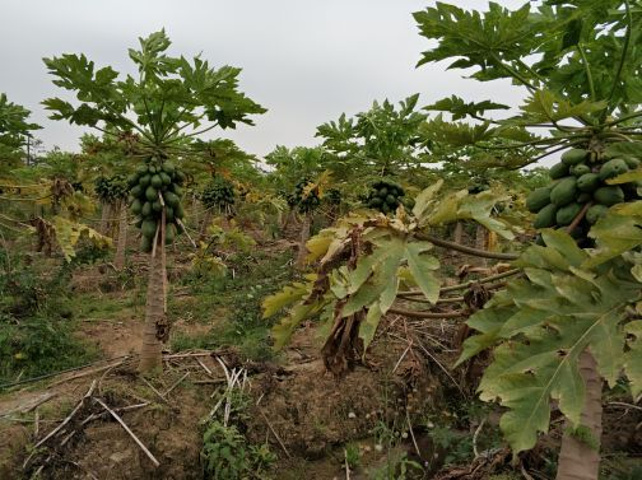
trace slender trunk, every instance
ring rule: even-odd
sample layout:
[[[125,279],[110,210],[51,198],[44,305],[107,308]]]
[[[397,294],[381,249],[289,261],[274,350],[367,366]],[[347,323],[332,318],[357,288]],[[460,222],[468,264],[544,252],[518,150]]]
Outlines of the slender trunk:
[[[121,201],[120,208],[120,216],[118,232],[118,237],[114,265],[117,270],[121,270],[125,264],[125,254],[127,239],[127,206],[125,201]]]
[[[579,356],[579,366],[581,375],[585,383],[586,393],[584,409],[581,414],[580,426],[586,431],[580,435],[567,430],[563,436],[562,445],[558,462],[558,468],[556,480],[597,480],[599,476],[600,456],[599,447],[602,431],[602,386],[603,382],[597,370],[597,365],[593,356],[586,350]]]
[[[162,238],[156,243],[156,247],[150,256],[150,263],[145,314],[145,321],[139,368],[139,372],[143,373],[155,370],[162,370],[162,341],[166,339],[168,334],[164,303],[166,299],[164,295],[166,280],[164,249]]]
[[[110,204],[102,201],[102,208],[100,226],[100,233],[104,235],[107,234],[109,222],[110,208]]]
[[[306,259],[308,252],[306,244],[310,237],[310,233],[311,221],[310,214],[305,213],[302,219],[300,234],[299,247],[296,262],[296,266],[298,269],[302,269],[305,267]]]
[[[486,250],[487,236],[487,229],[481,225],[477,225],[476,229],[475,248],[482,250]],[[477,262],[478,262],[480,266],[486,266],[488,262],[485,258],[477,258]]]
[[[461,221],[457,221],[455,227],[454,231],[453,240],[455,243],[462,244],[463,230],[463,222]]]
[[[286,230],[290,223],[294,214],[292,209],[289,209],[287,213],[282,219],[280,227],[282,237],[286,237]]]
[[[210,226],[212,222],[212,213],[210,210],[206,210],[208,211],[205,211],[200,230],[200,239],[202,240],[206,238],[207,236],[207,231]]]

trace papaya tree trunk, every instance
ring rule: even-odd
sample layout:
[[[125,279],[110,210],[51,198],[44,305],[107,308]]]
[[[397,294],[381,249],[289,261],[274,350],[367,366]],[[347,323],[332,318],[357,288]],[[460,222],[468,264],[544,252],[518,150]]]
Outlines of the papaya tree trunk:
[[[579,356],[579,369],[585,384],[586,391],[585,404],[581,416],[581,428],[585,430],[580,434],[572,432],[568,429],[564,434],[558,462],[558,468],[556,480],[597,480],[599,476],[600,456],[599,447],[602,431],[602,386],[603,382],[597,370],[597,365],[593,356],[586,350]]]
[[[100,226],[99,230],[101,234],[106,235],[108,231],[109,220],[110,212],[110,204],[102,201],[102,206]]]
[[[200,238],[201,240],[205,239],[207,235],[207,231],[212,222],[212,213],[210,210],[206,210],[204,214],[203,219],[201,223],[200,234]]]
[[[487,235],[488,231],[485,227],[481,225],[477,225],[476,229],[475,240],[475,247],[479,250],[486,250],[487,239]],[[487,266],[487,259],[479,257],[476,259],[480,266]]]
[[[453,241],[456,243],[460,244],[462,243],[463,235],[463,225],[462,221],[457,221],[455,227],[453,237]]]
[[[162,370],[162,341],[166,340],[168,335],[167,322],[165,311],[165,303],[166,268],[163,244],[157,238],[155,250],[150,254],[149,271],[149,278],[147,290],[145,314],[145,321],[139,368],[139,372],[144,373],[157,370]]]
[[[299,245],[296,262],[296,267],[299,269],[303,269],[305,266],[305,262],[308,252],[306,244],[310,237],[311,221],[310,214],[307,213],[302,216]]]
[[[118,231],[118,236],[114,264],[117,270],[121,270],[125,264],[125,254],[127,239],[127,206],[124,200],[120,204],[120,215]]]

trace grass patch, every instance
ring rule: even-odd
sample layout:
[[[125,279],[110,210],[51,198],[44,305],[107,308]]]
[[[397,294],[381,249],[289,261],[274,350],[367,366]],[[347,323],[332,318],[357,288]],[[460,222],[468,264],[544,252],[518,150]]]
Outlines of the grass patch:
[[[272,324],[262,318],[261,303],[264,297],[278,290],[292,278],[291,257],[289,252],[272,255],[258,252],[253,255],[238,255],[228,260],[228,273],[225,277],[218,276],[206,278],[187,275],[182,279],[183,287],[188,287],[191,297],[188,301],[183,298],[169,299],[169,310],[172,317],[185,315],[186,303],[191,306],[190,313],[191,320],[201,323],[216,323],[207,334],[192,335],[178,334],[172,338],[171,345],[173,351],[178,351],[197,348],[206,349],[214,349],[226,346],[236,346],[246,358],[258,361],[267,360],[273,355],[269,340],[269,331]]]

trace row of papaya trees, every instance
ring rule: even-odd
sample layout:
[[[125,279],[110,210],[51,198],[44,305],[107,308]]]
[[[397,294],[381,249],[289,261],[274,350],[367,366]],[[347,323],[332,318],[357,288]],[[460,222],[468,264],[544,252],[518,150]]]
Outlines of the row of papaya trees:
[[[299,264],[315,271],[264,302],[266,318],[285,313],[273,331],[276,348],[284,346],[303,319],[315,319],[330,331],[322,352],[327,369],[341,376],[365,355],[382,318],[390,312],[426,319],[462,316],[473,331],[455,368],[485,350],[493,354],[479,386],[480,399],[506,407],[500,426],[515,454],[534,448],[539,434],[548,432],[552,403],[568,420],[559,460],[558,479],[598,478],[603,384],[625,383],[637,401],[642,393],[641,255],[642,235],[640,87],[640,7],[629,0],[572,1],[547,0],[512,11],[491,2],[487,11],[477,13],[444,2],[414,14],[421,35],[430,42],[418,65],[447,61],[450,69],[463,69],[474,81],[511,83],[524,91],[524,103],[516,110],[491,100],[472,102],[453,96],[421,108],[416,94],[396,106],[387,100],[352,118],[342,116],[317,128],[319,148],[278,148],[265,158],[265,166],[279,173],[272,185],[303,218],[301,237],[308,251],[300,248]],[[238,153],[199,139],[213,130],[248,124],[266,109],[238,90],[238,67],[213,68],[205,59],[169,56],[170,39],[161,30],[144,39],[128,54],[138,74],[123,76],[110,67],[97,68],[85,55],[67,54],[43,61],[57,86],[73,94],[76,99],[51,98],[43,102],[53,118],[98,130],[103,139],[87,138],[82,150],[97,157],[98,170],[113,159],[107,180],[95,190],[104,204],[141,229],[142,247],[150,262],[140,369],[144,373],[162,370],[161,344],[168,339],[166,247],[185,232],[191,209],[185,202],[194,163],[209,157],[209,174],[222,170],[227,153],[238,160]],[[479,305],[446,314],[440,307],[454,289],[442,285],[437,247],[513,264],[508,271],[480,280],[481,285],[505,279],[509,280]],[[501,251],[463,245],[443,235],[448,226],[472,221],[503,239]],[[27,121],[27,112],[1,98],[13,115],[0,117],[0,140],[13,154],[36,127]],[[234,189],[213,185],[202,201],[228,215]],[[332,225],[310,238],[310,218],[325,201]],[[519,171],[544,159],[555,165],[544,175]],[[52,196],[71,197],[63,182],[51,182]],[[535,242],[518,242],[534,229],[540,230]],[[265,188],[244,194],[261,198]],[[248,174],[247,161],[234,174]]]

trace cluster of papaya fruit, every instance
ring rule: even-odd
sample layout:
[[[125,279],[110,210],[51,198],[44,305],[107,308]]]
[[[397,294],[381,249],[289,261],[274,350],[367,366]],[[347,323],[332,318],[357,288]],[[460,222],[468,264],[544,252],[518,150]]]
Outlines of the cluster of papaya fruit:
[[[299,212],[304,213],[310,212],[317,208],[320,204],[319,190],[317,186],[313,186],[310,189],[310,181],[308,178],[304,178],[295,185],[294,193],[288,195],[287,199],[288,205],[292,208],[298,208]]]
[[[394,213],[403,202],[403,197],[405,197],[405,191],[401,186],[393,182],[386,180],[380,180],[372,184],[371,189],[365,200],[366,206],[373,209],[378,210],[386,215]]]
[[[135,225],[142,230],[142,243],[141,247],[144,252],[148,252],[152,250],[154,239],[162,218],[163,210],[165,214],[165,238],[166,244],[172,243],[176,235],[184,232],[181,220],[185,215],[181,203],[182,190],[181,186],[185,179],[185,175],[170,162],[166,161],[162,163],[150,163],[146,165],[141,165],[133,175],[128,179],[131,201],[130,208],[132,213],[139,217]]]
[[[126,182],[124,177],[120,175],[116,175],[111,177],[107,177],[101,176],[95,180],[94,187],[95,192],[102,202],[109,203],[113,203],[122,199],[127,198],[128,190]]]
[[[340,191],[339,190],[335,188],[331,188],[326,191],[324,195],[324,200],[326,200],[328,204],[335,205],[340,205],[342,200],[342,196]]]
[[[233,206],[236,200],[236,194],[233,184],[227,179],[217,174],[204,189],[201,193],[200,200],[207,209],[217,209],[222,212],[225,211]]]
[[[527,197],[526,204],[529,211],[537,214],[534,223],[535,228],[561,227],[570,225],[585,207],[585,205],[590,203],[588,210],[576,230],[585,234],[613,205],[634,199],[639,198],[637,181],[620,185],[609,185],[606,181],[639,166],[640,160],[634,157],[616,158],[608,158],[583,149],[570,149],[562,155],[561,162],[551,167],[549,174],[552,180],[550,185],[535,190]]]

